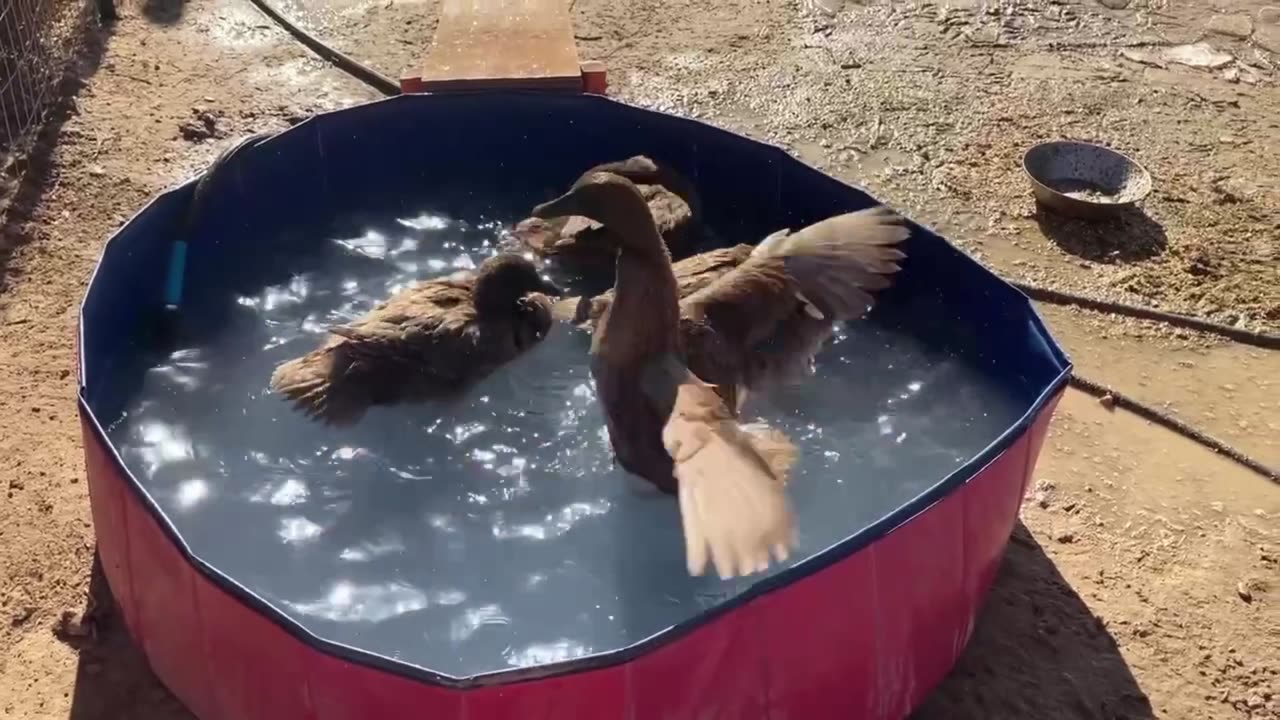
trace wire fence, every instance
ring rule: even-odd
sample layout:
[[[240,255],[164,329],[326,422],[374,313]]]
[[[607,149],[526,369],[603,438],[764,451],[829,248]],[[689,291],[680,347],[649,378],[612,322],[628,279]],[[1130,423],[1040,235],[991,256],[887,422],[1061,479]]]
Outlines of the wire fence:
[[[93,0],[0,0],[0,218],[4,215],[9,199],[20,182],[26,165],[25,161],[50,109],[58,100],[61,81],[84,42],[90,29],[96,26],[98,3]]]

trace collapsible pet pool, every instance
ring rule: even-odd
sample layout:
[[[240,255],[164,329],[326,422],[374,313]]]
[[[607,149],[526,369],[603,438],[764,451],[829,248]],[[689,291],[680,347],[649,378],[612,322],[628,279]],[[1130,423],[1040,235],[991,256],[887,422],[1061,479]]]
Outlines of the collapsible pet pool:
[[[81,309],[80,406],[94,519],[105,573],[128,627],[160,679],[202,719],[243,720],[413,718],[902,718],[946,675],[965,645],[1002,553],[1070,366],[1025,297],[926,229],[913,224],[904,270],[867,319],[844,327],[808,382],[754,399],[745,412],[781,427],[802,449],[791,486],[801,537],[796,557],[765,575],[730,582],[686,576],[675,501],[643,492],[612,464],[586,365],[587,334],[567,327],[454,402],[374,409],[355,427],[334,429],[307,420],[266,389],[272,366],[316,347],[328,326],[354,317],[408,282],[475,264],[531,206],[559,193],[590,165],[642,153],[678,168],[696,183],[715,242],[747,242],[877,202],[777,149],[694,121],[642,110],[600,96],[497,92],[404,96],[318,116],[242,151],[220,172],[188,241],[183,300],[171,336],[157,335],[173,244],[180,238],[194,183],[161,194],[108,242]],[[609,282],[548,267],[570,286],[594,291]]]

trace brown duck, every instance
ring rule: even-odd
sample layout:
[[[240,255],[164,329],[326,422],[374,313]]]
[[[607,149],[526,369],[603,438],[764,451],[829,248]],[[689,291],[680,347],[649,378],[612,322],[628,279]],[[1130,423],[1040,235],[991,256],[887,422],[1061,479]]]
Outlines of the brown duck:
[[[665,282],[674,281],[679,299],[679,338],[691,371],[713,384],[731,407],[739,408],[748,388],[758,389],[779,381],[790,381],[811,373],[813,358],[834,332],[833,322],[858,318],[873,306],[875,294],[889,286],[905,255],[897,246],[910,234],[901,216],[883,206],[831,217],[795,232],[780,229],[753,247],[743,244],[690,257],[675,264],[636,227],[645,227],[629,182],[615,175],[600,173],[583,177],[568,194],[536,208],[535,216],[564,212],[590,212],[613,219],[601,223],[631,230],[615,230],[624,240],[617,267],[644,281],[649,273]],[[585,328],[596,327],[616,299],[617,289],[588,300],[571,298],[556,303],[555,315]]]
[[[552,324],[550,295],[560,295],[560,289],[540,276],[534,264],[521,256],[505,253],[488,258],[474,271],[466,271],[420,283],[394,295],[351,324],[330,328],[331,335],[320,348],[278,366],[271,377],[271,389],[289,400],[304,413],[327,424],[344,425],[358,421],[369,407],[448,396],[511,360],[543,339]]]
[[[598,165],[585,172],[582,177],[598,172],[609,172],[626,178],[635,184],[643,196],[656,225],[671,254],[676,257],[683,257],[698,237],[701,214],[700,200],[692,184],[678,172],[645,156],[634,156],[625,160]],[[613,263],[619,241],[610,230],[597,222],[581,216],[569,216],[560,218],[527,218],[516,225],[510,233],[517,244],[543,257],[554,256],[581,263]]]
[[[872,305],[874,292],[886,288],[904,255],[896,246],[910,234],[901,217],[883,207],[833,217],[793,233],[786,229],[768,236],[743,262],[681,299],[669,253],[635,184],[615,174],[598,172],[582,177],[568,193],[535,209],[535,217],[582,216],[603,224],[619,239],[613,299],[601,311],[592,342],[591,368],[605,412],[611,441],[620,465],[672,494],[683,476],[662,436],[671,419],[672,402],[656,401],[639,380],[667,353],[681,358],[698,384],[712,384],[724,407],[716,412],[728,418],[736,417],[743,389],[794,377],[797,370],[810,369],[813,356],[833,331],[832,322],[860,317]],[[781,483],[755,483],[756,495],[763,495],[767,486],[781,493]],[[712,514],[733,503],[708,502]],[[757,524],[757,541],[772,536]],[[720,487],[734,484],[722,477]]]

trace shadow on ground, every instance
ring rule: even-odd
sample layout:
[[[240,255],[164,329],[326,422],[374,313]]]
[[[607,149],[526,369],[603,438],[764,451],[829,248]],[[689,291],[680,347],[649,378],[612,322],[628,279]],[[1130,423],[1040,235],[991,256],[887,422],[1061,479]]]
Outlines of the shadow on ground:
[[[60,638],[80,652],[69,720],[197,720],[152,674],[141,651],[134,645],[118,612],[96,554],[90,576],[88,607],[84,614],[83,624],[86,630],[77,637],[64,635]]]
[[[58,175],[54,152],[63,127],[78,111],[76,98],[101,65],[114,25],[109,22],[101,25],[93,23],[85,31],[84,44],[68,65],[53,96],[61,99],[49,109],[47,117],[29,153],[14,163],[14,170],[20,171],[20,182],[7,199],[0,193],[0,293],[6,287],[10,261],[15,250],[33,239],[32,216]]]
[[[141,10],[144,17],[150,22],[161,25],[173,25],[180,21],[185,9],[185,0],[144,0]]]
[[[1094,718],[1145,720],[1155,718],[1150,703],[1105,627],[1059,573],[1054,564],[1020,521],[1014,532],[999,573],[970,642],[955,668],[911,720],[1060,720]]]
[[[911,720],[1061,720],[1091,718],[1151,720],[1154,712],[1109,633],[1065,580],[1024,526],[1019,523],[972,639],[955,669]],[[196,720],[152,675],[143,656],[130,639],[115,606],[99,562],[95,559],[91,575],[86,623],[97,631],[92,637],[63,639],[79,650],[79,664],[70,720]]]
[[[1035,219],[1042,233],[1067,253],[1097,263],[1133,262],[1152,258],[1164,254],[1168,244],[1167,234],[1162,226],[1140,209],[1129,207],[1113,218],[1089,221],[1065,216],[1037,206]]]

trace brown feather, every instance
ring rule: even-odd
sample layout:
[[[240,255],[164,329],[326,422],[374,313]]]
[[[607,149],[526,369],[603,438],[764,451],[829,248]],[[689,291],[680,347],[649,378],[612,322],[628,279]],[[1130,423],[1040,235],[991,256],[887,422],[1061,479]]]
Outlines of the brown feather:
[[[828,218],[789,235],[758,251],[756,257],[765,262],[781,263],[794,282],[795,288],[817,304],[826,316],[833,320],[854,319],[864,314],[874,300],[873,292],[888,289],[905,255],[898,247],[910,234],[904,218],[883,205]]]
[[[517,268],[509,311],[483,317],[477,308],[475,291],[482,275],[502,266],[491,258],[476,272],[464,272],[424,282],[399,292],[352,323],[330,328],[330,336],[315,350],[279,365],[272,374],[270,388],[291,402],[300,411],[327,424],[345,425],[358,421],[369,407],[450,396],[514,357],[542,338],[552,322],[552,301],[533,290],[520,297],[525,284],[533,288],[540,281],[531,263]]]
[[[752,387],[796,376],[796,370],[808,364],[832,333],[832,321],[860,318],[874,301],[875,293],[889,287],[905,256],[897,246],[910,235],[903,218],[887,208],[879,207],[829,218],[795,232],[778,231],[762,241],[748,260],[681,302],[682,328],[693,371],[721,388],[727,403],[736,403],[736,386]]]

